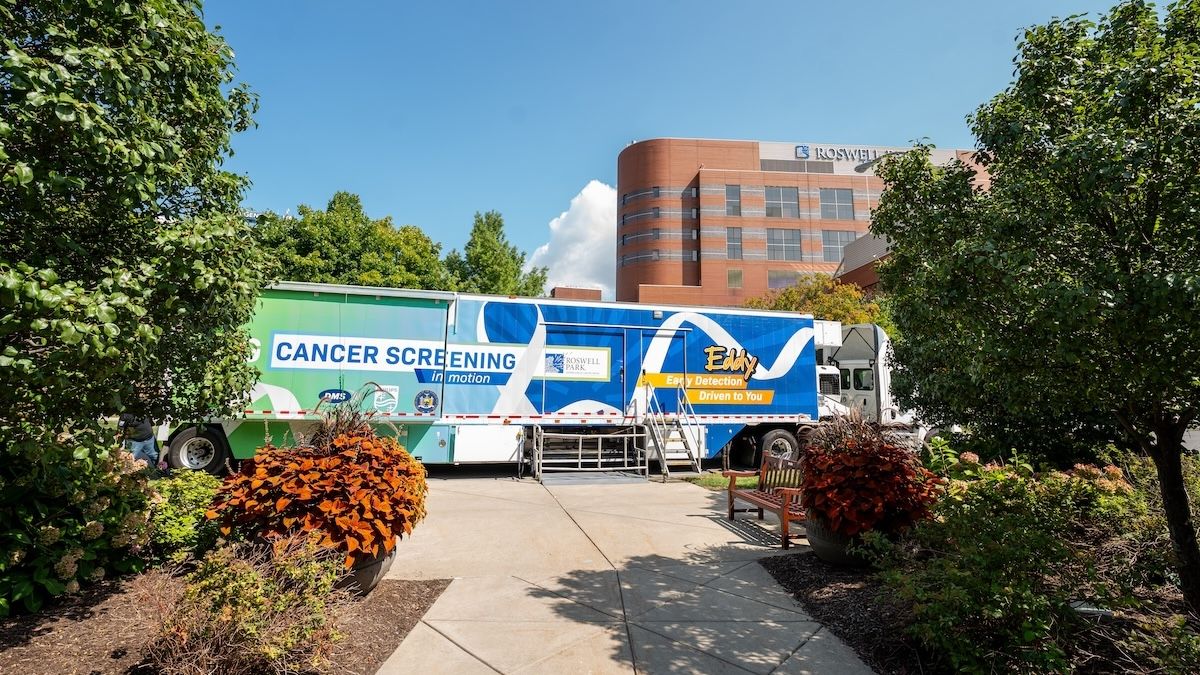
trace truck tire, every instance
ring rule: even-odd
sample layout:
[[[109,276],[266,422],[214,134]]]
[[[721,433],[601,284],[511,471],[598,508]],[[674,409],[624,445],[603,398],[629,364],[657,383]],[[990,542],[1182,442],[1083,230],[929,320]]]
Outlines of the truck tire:
[[[171,439],[166,458],[171,470],[200,470],[215,475],[225,474],[228,452],[223,435],[213,427],[202,427],[194,426],[183,429]]]
[[[761,452],[766,453],[778,458],[793,460],[799,459],[799,445],[795,436],[787,430],[781,429],[774,429],[764,434],[760,442]]]

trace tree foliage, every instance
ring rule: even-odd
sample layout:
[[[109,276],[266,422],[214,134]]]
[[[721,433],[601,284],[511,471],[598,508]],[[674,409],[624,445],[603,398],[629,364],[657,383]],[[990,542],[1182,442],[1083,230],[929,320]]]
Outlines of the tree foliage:
[[[887,187],[874,216],[874,229],[894,242],[880,275],[893,297],[894,318],[904,339],[895,345],[897,390],[923,413],[986,427],[1008,416],[1056,430],[1060,436],[1115,428],[1156,462],[1185,597],[1193,607],[1200,607],[1200,555],[1180,471],[1181,438],[1200,406],[1200,132],[1200,1],[1174,3],[1163,15],[1144,2],[1120,3],[1098,25],[1076,16],[1029,29],[1021,42],[1014,83],[976,112],[971,122],[992,187],[984,192],[966,165],[932,166],[926,148],[884,160],[881,172]]]
[[[204,28],[198,1],[161,1],[152,3],[60,2],[0,2],[0,379],[0,584],[0,614],[13,599],[35,607],[43,595],[77,584],[84,567],[102,569],[107,560],[121,561],[133,534],[108,527],[89,510],[103,499],[114,514],[141,497],[113,490],[113,433],[100,420],[121,410],[162,418],[199,418],[238,406],[256,375],[247,362],[250,338],[239,328],[248,321],[265,271],[248,229],[236,214],[246,179],[220,169],[233,133],[249,127],[256,100],[244,87],[232,85],[232,53],[223,39]],[[77,565],[56,565],[77,553]]]
[[[867,298],[862,290],[855,285],[838,283],[829,275],[816,273],[801,276],[794,285],[748,300],[744,306],[756,309],[796,312],[812,314],[815,318],[848,324],[873,323],[880,325],[891,335],[894,329],[878,298]]]
[[[546,269],[535,267],[525,270],[526,255],[507,241],[502,215],[494,210],[481,214],[476,212],[470,237],[462,254],[455,250],[447,256],[445,263],[448,270],[456,280],[457,289],[467,292],[534,297],[543,295],[547,277]]]
[[[280,265],[279,278],[285,280],[421,289],[449,290],[451,281],[440,259],[440,246],[417,227],[410,225],[395,227],[391,218],[372,219],[364,211],[359,196],[339,191],[329,201],[324,211],[301,205],[298,218],[282,217],[271,212],[261,216],[257,230],[262,246],[271,252]]]

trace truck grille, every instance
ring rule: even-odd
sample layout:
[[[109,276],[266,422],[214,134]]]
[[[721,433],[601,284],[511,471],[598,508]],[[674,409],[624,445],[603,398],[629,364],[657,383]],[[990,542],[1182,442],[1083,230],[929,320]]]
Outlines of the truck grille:
[[[840,378],[838,374],[821,374],[819,377],[819,391],[821,395],[829,395],[836,396],[840,395]]]

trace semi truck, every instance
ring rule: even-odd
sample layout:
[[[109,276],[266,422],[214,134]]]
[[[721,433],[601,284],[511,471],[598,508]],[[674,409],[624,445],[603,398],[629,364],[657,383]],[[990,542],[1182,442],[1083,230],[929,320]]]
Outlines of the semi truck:
[[[490,296],[463,293],[288,282],[265,290],[248,328],[254,350],[251,363],[262,373],[242,413],[228,418],[193,421],[164,427],[165,455],[171,467],[219,472],[269,442],[282,445],[303,435],[325,407],[353,401],[426,464],[511,463],[539,478],[552,471],[631,471],[648,476],[682,468],[699,471],[702,461],[722,456],[753,463],[761,452],[795,456],[798,435],[824,417],[860,405],[857,398],[842,400],[844,383],[857,397],[865,381],[850,358],[836,363],[843,341],[842,325],[803,314],[730,308],[706,308]]]

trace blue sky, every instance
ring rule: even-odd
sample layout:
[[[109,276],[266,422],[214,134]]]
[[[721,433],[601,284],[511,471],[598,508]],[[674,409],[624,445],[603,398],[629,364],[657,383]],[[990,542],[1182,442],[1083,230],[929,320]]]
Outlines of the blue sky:
[[[218,26],[237,54],[238,76],[260,95],[259,127],[235,138],[236,155],[226,166],[254,180],[245,206],[282,211],[303,203],[322,206],[339,188],[360,194],[369,213],[420,226],[448,249],[465,243],[474,211],[496,209],[504,215],[510,238],[528,252],[549,240],[549,222],[586,201],[608,199],[599,187],[580,195],[591,180],[614,186],[617,153],[632,140],[666,136],[895,145],[926,137],[941,147],[971,147],[965,116],[1010,81],[1016,36],[1023,27],[1057,16],[1107,10],[1110,2],[1025,0],[984,3],[951,1],[769,2],[652,1],[632,2],[305,2],[214,0],[205,4],[206,21]],[[604,226],[581,217],[571,226],[579,230]],[[587,218],[608,217],[605,209],[595,207]]]

